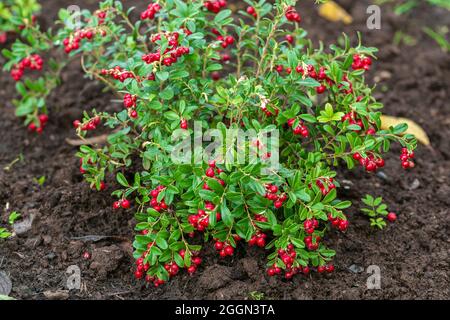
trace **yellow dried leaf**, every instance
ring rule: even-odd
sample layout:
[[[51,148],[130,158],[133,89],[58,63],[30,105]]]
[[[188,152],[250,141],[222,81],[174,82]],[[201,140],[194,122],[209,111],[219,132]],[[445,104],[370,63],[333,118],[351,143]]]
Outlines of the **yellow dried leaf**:
[[[381,115],[381,129],[386,130],[393,126],[403,123],[407,123],[408,127],[407,131],[405,133],[409,134],[413,134],[419,142],[423,143],[424,145],[429,146],[430,142],[429,138],[425,131],[415,122],[406,118],[394,117],[385,115]]]
[[[333,1],[329,1],[319,6],[319,15],[324,18],[328,20],[333,22],[337,22],[341,21],[345,23],[346,24],[351,24],[353,20],[352,18],[343,8]]]

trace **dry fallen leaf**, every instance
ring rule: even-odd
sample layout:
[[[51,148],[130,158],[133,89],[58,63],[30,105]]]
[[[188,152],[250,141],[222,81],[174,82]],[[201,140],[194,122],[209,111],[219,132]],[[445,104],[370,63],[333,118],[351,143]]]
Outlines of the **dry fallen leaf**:
[[[404,133],[413,134],[417,140],[427,146],[429,146],[430,142],[429,138],[424,130],[415,122],[406,118],[395,117],[383,115],[381,117],[382,126],[381,124],[381,129],[385,130],[389,129],[389,127],[397,125],[405,122],[408,126],[408,130]]]
[[[324,18],[328,20],[333,22],[337,22],[341,21],[345,23],[346,24],[351,24],[353,20],[352,18],[343,8],[333,1],[329,1],[319,6],[319,15]]]

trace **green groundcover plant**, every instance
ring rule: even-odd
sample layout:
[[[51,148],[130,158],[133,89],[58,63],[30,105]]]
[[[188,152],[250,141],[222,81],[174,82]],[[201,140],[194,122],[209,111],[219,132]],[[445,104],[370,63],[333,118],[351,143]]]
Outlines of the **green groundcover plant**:
[[[349,225],[346,212],[352,203],[338,197],[339,182],[336,178],[336,168],[345,166],[349,169],[359,166],[371,173],[384,166],[383,153],[387,152],[394,141],[403,146],[399,167],[412,168],[416,140],[409,134],[403,135],[408,126],[402,124],[382,131],[380,120],[382,105],[372,97],[372,88],[365,84],[365,73],[370,70],[376,49],[363,46],[360,40],[354,48],[345,35],[341,45],[314,48],[302,26],[302,18],[294,0],[248,1],[246,10],[232,13],[224,0],[200,1],[165,0],[149,3],[145,11],[137,13],[133,8],[125,9],[119,1],[106,0],[95,12],[81,11],[77,22],[67,10],[60,11],[57,31],[41,33],[38,26],[29,26],[23,35],[24,41],[18,41],[3,54],[10,60],[5,67],[17,81],[17,88],[22,97],[16,104],[18,116],[23,116],[31,131],[41,132],[48,120],[45,97],[58,82],[58,74],[69,59],[78,59],[87,76],[101,81],[123,99],[123,106],[114,113],[86,111],[83,118],[73,121],[77,133],[83,140],[101,125],[111,131],[104,147],[83,145],[77,154],[80,159],[80,170],[93,189],[106,190],[105,176],[110,172],[116,174],[117,186],[112,194],[118,199],[112,205],[115,211],[134,208],[137,234],[133,243],[136,262],[135,277],[159,286],[184,269],[190,274],[195,273],[201,263],[202,243],[212,243],[220,257],[232,256],[242,245],[257,246],[267,251],[267,273],[270,277],[282,274],[287,280],[298,274],[333,272],[334,251],[326,245],[328,232],[346,232]],[[250,131],[256,133],[237,148],[221,145],[215,150],[222,151],[209,156],[202,152],[212,142],[195,134],[212,129],[233,141],[242,133]],[[365,202],[369,207],[365,213],[374,218],[372,224],[381,228],[387,213],[385,205],[377,211],[382,199],[367,198]],[[187,143],[187,155],[181,163],[172,157],[179,149],[177,137]],[[66,52],[46,64],[38,54],[48,49]],[[28,69],[41,70],[45,72],[40,79],[20,81]],[[235,161],[242,154],[245,161]]]

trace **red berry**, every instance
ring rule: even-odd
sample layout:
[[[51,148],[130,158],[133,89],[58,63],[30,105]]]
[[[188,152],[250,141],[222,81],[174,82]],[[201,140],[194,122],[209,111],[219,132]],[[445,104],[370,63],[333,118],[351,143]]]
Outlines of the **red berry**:
[[[230,256],[233,255],[234,251],[234,248],[232,246],[228,246],[224,248],[225,253]]]
[[[380,168],[383,167],[384,167],[385,163],[384,159],[380,158],[376,160],[375,161],[376,166]]]
[[[326,271],[330,273],[334,271],[335,267],[334,269],[334,265],[330,264],[331,265],[328,265],[325,267]]]
[[[339,224],[339,230],[344,231],[348,228],[349,223],[348,220],[341,220]]]
[[[278,191],[278,187],[274,185],[273,184],[270,188],[270,192],[273,193],[277,193]]]
[[[371,161],[367,161],[366,166],[366,171],[367,171],[371,172],[376,170],[377,166],[376,166],[375,162]]]
[[[136,110],[132,110],[130,113],[130,117],[133,118],[137,118],[138,116],[138,114]]]
[[[280,201],[278,200],[274,202],[275,209],[276,208],[278,209],[282,207],[283,203]]]
[[[321,94],[325,92],[326,88],[324,85],[319,85],[321,86],[316,87],[316,92],[317,94]]]
[[[205,173],[207,177],[214,177],[215,175],[214,169],[210,167],[206,170],[206,172]]]
[[[202,261],[203,260],[199,257],[194,257],[192,260],[192,262],[196,265],[200,265]]]
[[[285,36],[285,40],[289,43],[292,44],[294,41],[294,37],[291,35],[289,34]]]
[[[410,162],[408,161],[404,161],[402,162],[402,166],[404,169],[408,169],[410,166]]]
[[[256,242],[257,246],[262,247],[263,247],[267,244],[266,243],[264,238],[258,238]]]
[[[130,208],[130,204],[129,200],[125,199],[124,198],[121,202],[121,206],[123,209],[127,209]]]
[[[233,44],[234,42],[234,38],[231,36],[227,36],[225,39],[226,43],[229,45]]]
[[[223,249],[224,245],[224,243],[219,241],[215,243],[215,249],[218,250],[218,251]]]
[[[397,216],[394,212],[390,212],[389,214],[388,212],[387,219],[388,221],[392,222],[396,221],[397,217]]]
[[[119,201],[115,201],[113,204],[113,209],[119,209],[121,206],[121,202]]]
[[[196,266],[192,265],[189,267],[188,267],[187,271],[190,275],[191,274],[195,273],[196,269],[197,269]]]

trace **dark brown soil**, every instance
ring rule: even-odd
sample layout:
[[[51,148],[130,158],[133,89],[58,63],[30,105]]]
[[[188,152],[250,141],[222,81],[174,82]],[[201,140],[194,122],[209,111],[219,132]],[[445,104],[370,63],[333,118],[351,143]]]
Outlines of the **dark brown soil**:
[[[356,20],[351,26],[329,23],[318,17],[313,1],[302,1],[303,24],[317,43],[322,40],[327,44],[334,42],[343,31],[356,38],[356,30],[362,31],[365,45],[380,47],[379,59],[370,73],[373,81],[381,77],[376,96],[384,103],[386,114],[407,117],[416,121],[429,133],[433,148],[419,147],[415,169],[407,173],[399,169],[399,147],[391,152],[382,175],[368,175],[357,169],[352,172],[341,172],[340,179],[351,180],[350,189],[340,191],[343,197],[357,202],[366,193],[382,196],[400,219],[382,231],[370,229],[367,219],[358,213],[358,203],[350,209],[351,227],[345,235],[332,234],[328,243],[337,250],[336,272],[329,276],[298,277],[289,282],[266,277],[264,271],[264,252],[254,248],[239,247],[235,258],[222,260],[207,246],[203,253],[204,262],[196,276],[179,275],[168,285],[158,288],[147,288],[133,280],[131,249],[133,222],[132,212],[112,212],[109,192],[98,193],[90,190],[78,172],[74,148],[65,143],[65,139],[74,135],[70,122],[80,116],[83,108],[114,109],[117,105],[110,94],[101,92],[101,86],[84,78],[77,64],[70,65],[63,74],[63,83],[49,98],[48,103],[51,107],[51,120],[43,136],[29,135],[15,115],[10,100],[15,96],[13,81],[4,73],[0,78],[1,115],[0,122],[0,189],[1,223],[5,223],[10,210],[20,211],[25,219],[34,216],[31,231],[0,243],[0,269],[9,274],[13,284],[11,296],[21,299],[43,299],[45,291],[65,290],[67,277],[66,269],[73,264],[80,267],[85,291],[71,290],[68,296],[73,299],[211,299],[248,298],[253,291],[261,292],[269,299],[449,299],[449,268],[448,264],[450,197],[450,113],[448,88],[450,83],[450,56],[441,51],[435,42],[420,30],[425,26],[436,27],[450,24],[448,11],[423,4],[411,15],[399,17],[392,14],[392,7],[382,7],[382,30],[366,30],[366,12],[369,1],[340,1]],[[381,290],[367,290],[367,269],[371,264],[381,267]],[[40,18],[51,22],[59,7],[71,5],[71,1],[42,0],[45,15]],[[402,31],[414,37],[418,43],[414,46],[394,46],[393,39],[396,31]],[[88,235],[114,236],[102,240],[76,239]],[[2,169],[21,154],[24,158],[8,171]],[[48,178],[41,188],[33,179],[42,176]],[[97,1],[77,1],[91,9]],[[82,255],[85,250],[93,254],[91,260],[83,260]],[[353,273],[348,269],[353,265],[362,267],[361,272]],[[140,1],[126,1],[127,6]]]

